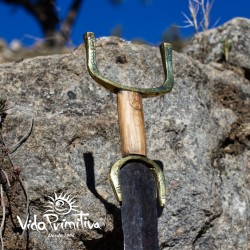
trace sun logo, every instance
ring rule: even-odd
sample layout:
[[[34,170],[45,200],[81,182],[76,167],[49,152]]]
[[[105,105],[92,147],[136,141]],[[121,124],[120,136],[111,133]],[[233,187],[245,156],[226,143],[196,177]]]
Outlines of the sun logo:
[[[64,215],[68,214],[72,211],[79,211],[74,208],[76,208],[79,206],[72,205],[77,201],[74,201],[75,198],[70,195],[61,193],[59,197],[56,193],[54,193],[55,195],[54,197],[48,196],[52,201],[48,201],[49,204],[50,205],[44,206],[50,208],[44,213],[51,213],[49,212],[55,213],[59,215]]]

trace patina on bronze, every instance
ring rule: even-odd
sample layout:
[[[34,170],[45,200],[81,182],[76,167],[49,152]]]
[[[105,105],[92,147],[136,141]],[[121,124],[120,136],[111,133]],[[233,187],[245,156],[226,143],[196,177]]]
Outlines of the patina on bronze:
[[[87,61],[87,65],[89,73],[96,82],[100,84],[111,92],[116,93],[120,91],[129,91],[136,92],[141,94],[143,98],[147,97],[151,97],[158,96],[168,93],[172,90],[174,82],[173,74],[172,59],[172,45],[168,43],[163,43],[159,46],[161,54],[164,72],[165,74],[165,79],[163,83],[160,87],[152,88],[137,88],[121,85],[123,84],[116,83],[104,77],[99,71],[97,67],[96,60],[95,37],[93,32],[87,32],[84,36],[85,45],[86,49]]]
[[[162,169],[153,161],[147,158],[146,140],[142,102],[142,98],[153,97],[169,93],[172,89],[174,83],[172,61],[172,49],[171,44],[166,43],[160,44],[160,49],[165,76],[165,80],[160,87],[152,88],[141,88],[129,87],[112,81],[103,76],[98,70],[96,60],[95,37],[93,32],[87,32],[84,36],[87,58],[87,66],[89,73],[95,81],[113,93],[117,94],[118,105],[118,114],[121,142],[121,149],[123,158],[119,160],[111,167],[109,176],[111,184],[117,198],[121,203],[122,220],[124,237],[124,248],[127,250],[147,250],[158,249],[157,217],[156,196],[158,196],[159,205],[163,207],[165,205],[166,197],[165,179]]]

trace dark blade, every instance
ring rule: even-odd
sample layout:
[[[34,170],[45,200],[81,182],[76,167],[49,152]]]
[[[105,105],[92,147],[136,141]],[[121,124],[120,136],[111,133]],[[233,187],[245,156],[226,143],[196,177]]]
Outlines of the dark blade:
[[[122,199],[121,213],[122,215],[122,223],[124,238],[124,250],[155,250],[159,249],[158,244],[157,215],[157,205],[156,194],[157,190],[156,186],[156,182],[150,170],[144,164],[136,162],[131,162],[126,165],[120,170],[119,177],[121,185]]]

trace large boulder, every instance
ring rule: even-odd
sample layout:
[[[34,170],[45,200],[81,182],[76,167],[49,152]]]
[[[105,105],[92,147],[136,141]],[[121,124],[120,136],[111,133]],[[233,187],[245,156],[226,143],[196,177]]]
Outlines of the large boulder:
[[[92,80],[86,69],[85,47],[82,45],[70,54],[39,57],[0,65],[1,95],[6,96],[8,100],[8,108],[6,117],[2,116],[1,167],[2,198],[5,202],[5,229],[3,233],[3,241],[6,249],[35,249],[71,250],[86,249],[123,249],[119,203],[116,200],[108,180],[109,168],[115,161],[121,158],[116,106],[116,96],[108,92]],[[159,239],[159,249],[247,249],[249,245],[248,234],[249,230],[250,164],[250,116],[250,84],[241,68],[248,66],[235,63],[232,67],[210,60],[206,64],[187,55],[174,52],[173,57],[175,84],[172,92],[159,98],[144,99],[144,106],[148,151],[148,157],[162,162],[168,191],[166,205],[158,219]],[[135,44],[113,37],[108,37],[97,40],[97,57],[100,71],[109,78],[124,84],[133,84],[141,87],[160,85],[163,81],[163,73],[159,49],[151,46]],[[75,209],[84,213],[84,227],[76,223],[75,210],[68,214],[62,212],[60,218],[50,217],[61,204],[59,200],[63,200]],[[233,21],[213,31],[225,32],[234,25],[236,29],[245,30],[238,27],[241,21]],[[13,146],[28,133],[33,118],[34,124],[30,136],[13,152]],[[250,50],[248,42],[242,49],[242,54]],[[29,213],[28,230],[22,231]],[[243,40],[249,35],[243,31],[239,34]],[[64,224],[70,221],[75,221],[71,228]],[[250,29],[250,22],[246,19],[243,23]]]
[[[209,30],[205,32],[199,33],[191,40],[188,46],[184,50],[186,53],[195,59],[199,60],[204,63],[215,62],[219,62],[226,61],[230,64],[244,69],[250,78],[250,52],[249,48],[250,40],[250,19],[242,18],[236,18],[219,27],[214,29]]]

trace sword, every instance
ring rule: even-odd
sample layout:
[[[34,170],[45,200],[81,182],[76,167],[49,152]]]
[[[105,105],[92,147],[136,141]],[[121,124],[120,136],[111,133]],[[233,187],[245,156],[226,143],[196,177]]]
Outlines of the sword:
[[[152,160],[147,158],[146,139],[143,109],[142,98],[154,97],[169,93],[172,89],[174,83],[172,61],[172,46],[168,43],[161,43],[160,49],[165,77],[163,84],[161,86],[153,88],[141,88],[125,86],[110,80],[105,77],[99,72],[96,61],[95,37],[93,32],[87,32],[84,37],[86,52],[88,72],[95,81],[110,91],[117,95],[118,118],[121,142],[121,148],[122,158],[111,166],[109,177],[111,185],[117,199],[121,204],[121,209],[122,225],[124,237],[124,250],[154,250],[159,249],[158,242],[157,217],[157,197],[160,206],[163,207],[166,201],[166,195],[165,178],[162,169]]]

